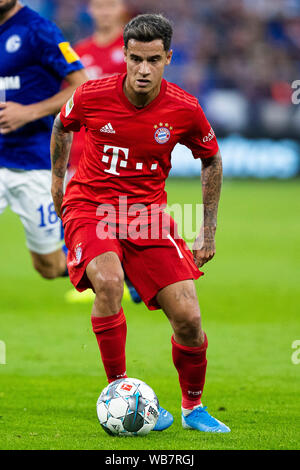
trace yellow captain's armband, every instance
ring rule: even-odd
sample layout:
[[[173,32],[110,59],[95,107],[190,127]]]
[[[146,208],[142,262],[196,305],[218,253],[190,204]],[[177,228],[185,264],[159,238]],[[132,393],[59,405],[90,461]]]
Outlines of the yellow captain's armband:
[[[58,46],[65,59],[68,63],[72,63],[76,61],[80,60],[80,59],[77,53],[74,51],[69,42],[62,42],[58,44]]]

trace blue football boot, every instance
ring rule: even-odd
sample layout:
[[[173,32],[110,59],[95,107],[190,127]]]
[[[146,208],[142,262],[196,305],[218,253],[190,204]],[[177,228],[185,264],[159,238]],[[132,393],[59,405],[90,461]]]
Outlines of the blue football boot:
[[[168,411],[161,407],[159,407],[159,416],[155,426],[153,429],[153,431],[162,431],[170,427],[173,423],[174,419],[173,417]]]
[[[203,432],[220,433],[226,433],[230,432],[230,428],[223,423],[211,416],[206,410],[207,407],[197,406],[192,412],[186,416],[182,413],[182,424],[183,428],[188,429],[195,429]]]

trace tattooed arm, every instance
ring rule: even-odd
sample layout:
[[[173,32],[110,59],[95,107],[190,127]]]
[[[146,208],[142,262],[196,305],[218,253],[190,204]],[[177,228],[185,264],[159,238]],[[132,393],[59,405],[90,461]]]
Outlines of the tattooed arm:
[[[219,150],[216,155],[210,158],[202,159],[202,171],[201,176],[204,211],[204,221],[203,232],[197,238],[194,244],[193,249],[194,260],[199,268],[211,259],[212,259],[215,254],[215,235],[217,223],[217,214],[222,182],[222,162]]]
[[[51,138],[50,147],[52,170],[52,186],[51,191],[54,204],[57,215],[61,218],[61,208],[64,191],[64,180],[66,172],[73,135],[72,131],[66,130],[63,126],[60,119],[60,115],[58,114],[54,122]]]

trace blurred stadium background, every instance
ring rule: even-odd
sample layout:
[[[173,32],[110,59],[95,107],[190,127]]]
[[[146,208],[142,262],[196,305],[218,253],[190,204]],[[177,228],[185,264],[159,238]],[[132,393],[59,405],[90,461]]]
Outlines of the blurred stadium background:
[[[172,19],[175,26],[173,45],[174,53],[173,65],[167,70],[166,78],[198,97],[220,141],[224,162],[224,175],[230,177],[287,178],[296,176],[299,172],[300,107],[292,103],[292,95],[298,92],[291,86],[300,76],[300,0],[204,0],[127,0],[128,17],[144,12],[160,12]],[[72,44],[92,33],[93,27],[87,8],[88,0],[29,0],[25,3],[57,23]],[[182,163],[181,154],[186,150],[178,147],[174,153],[173,175],[191,176],[198,173],[198,165],[191,158]]]

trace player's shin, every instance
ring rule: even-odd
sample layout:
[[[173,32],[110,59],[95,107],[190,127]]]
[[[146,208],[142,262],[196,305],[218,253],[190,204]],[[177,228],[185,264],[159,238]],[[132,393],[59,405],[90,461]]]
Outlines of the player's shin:
[[[178,372],[180,385],[182,392],[182,409],[192,409],[196,406],[201,404],[201,398],[203,391],[205,380],[207,362],[206,357],[206,352],[208,343],[206,334],[204,332],[205,339],[203,344],[199,347],[194,347],[184,346],[176,343],[173,336],[171,337],[172,347],[172,352],[173,362]]]
[[[126,364],[125,349],[127,329],[126,320],[122,307],[118,314],[104,317],[100,317],[92,316],[91,318],[93,330],[96,336],[103,363],[106,372],[108,383],[121,378],[127,377],[126,372]]]

